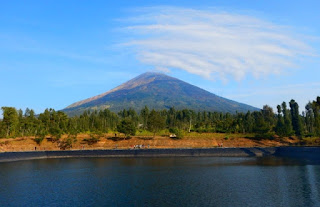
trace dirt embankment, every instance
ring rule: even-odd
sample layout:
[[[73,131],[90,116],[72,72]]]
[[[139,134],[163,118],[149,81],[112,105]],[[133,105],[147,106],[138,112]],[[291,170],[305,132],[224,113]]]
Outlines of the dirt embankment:
[[[183,139],[173,139],[167,136],[157,136],[153,138],[152,136],[134,136],[128,139],[123,136],[117,137],[110,133],[111,134],[104,134],[99,136],[98,141],[94,142],[89,142],[86,140],[90,139],[90,135],[86,134],[79,134],[76,139],[72,139],[72,143],[63,149],[82,150],[89,149],[121,149],[144,148],[160,149],[165,148],[201,148],[224,147],[267,147],[284,146],[295,145],[301,141],[296,138],[275,138],[271,140],[269,139],[259,139],[252,137],[245,136],[241,134],[233,134],[229,135],[216,133],[201,133],[203,134],[193,133],[187,134]],[[34,137],[23,137],[12,139],[13,138],[5,139],[0,139],[0,152],[17,151],[36,151],[43,150],[48,151],[57,150],[61,150],[63,143],[65,143],[68,138],[67,136],[63,136],[59,141],[53,141],[48,137],[42,141],[40,145],[35,142]]]

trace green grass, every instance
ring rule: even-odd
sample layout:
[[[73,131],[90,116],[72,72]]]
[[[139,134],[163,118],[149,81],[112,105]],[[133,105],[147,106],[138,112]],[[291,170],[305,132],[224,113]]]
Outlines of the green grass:
[[[153,136],[153,132],[152,132],[145,130],[137,130],[136,135],[137,136]],[[161,130],[161,131],[156,133],[156,136],[168,136],[170,134],[168,130]]]
[[[319,146],[320,146],[320,138],[318,137],[304,137],[306,138],[302,138],[302,142],[304,145]]]
[[[239,133],[234,134],[232,133],[205,133],[191,132],[189,133],[184,133],[184,137],[187,138],[215,138],[226,139],[224,138],[228,137],[228,139],[232,139],[241,137],[246,138],[254,138],[255,135],[253,134],[245,133],[247,134]]]

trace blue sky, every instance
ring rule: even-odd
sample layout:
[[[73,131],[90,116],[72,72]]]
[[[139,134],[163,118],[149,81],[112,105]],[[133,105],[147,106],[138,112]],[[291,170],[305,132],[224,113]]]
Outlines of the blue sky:
[[[275,107],[283,101],[297,100],[303,110],[306,103],[319,95],[320,83],[319,57],[320,51],[320,1],[280,1],[276,0],[260,1],[237,0],[231,1],[206,0],[188,1],[124,1],[56,1],[10,1],[2,2],[0,8],[0,106],[12,106],[23,109],[27,107],[35,109],[38,114],[47,108],[61,109],[74,102],[105,92],[146,71],[161,71],[221,96],[261,108],[265,104]]]

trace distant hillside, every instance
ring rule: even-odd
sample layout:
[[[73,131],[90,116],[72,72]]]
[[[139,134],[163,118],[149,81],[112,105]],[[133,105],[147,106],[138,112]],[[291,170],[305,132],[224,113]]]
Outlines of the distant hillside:
[[[97,110],[109,108],[112,111],[119,111],[123,109],[132,108],[139,111],[145,106],[147,106],[151,109],[168,109],[173,106],[177,109],[184,109],[186,108],[198,111],[203,111],[203,110],[235,113],[236,111],[241,112],[254,111],[260,109],[244,104],[240,103],[221,97],[202,89],[175,78],[166,75],[161,73],[157,73],[147,72],[107,92],[72,104],[63,110],[65,112],[70,115],[80,114],[85,110]]]

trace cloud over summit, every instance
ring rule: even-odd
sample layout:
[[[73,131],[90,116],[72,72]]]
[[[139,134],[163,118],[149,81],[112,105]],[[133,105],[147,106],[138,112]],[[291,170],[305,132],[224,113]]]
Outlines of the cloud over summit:
[[[252,75],[256,77],[273,74],[279,74],[285,70],[295,67],[295,61],[302,57],[311,55],[312,51],[310,47],[285,27],[255,17],[224,12],[166,7],[157,7],[140,9],[141,15],[135,18],[126,29],[133,34],[134,39],[125,45],[132,47],[141,62],[163,70],[172,69],[179,69],[211,79],[227,80],[231,78],[238,80],[242,79],[248,75]]]

